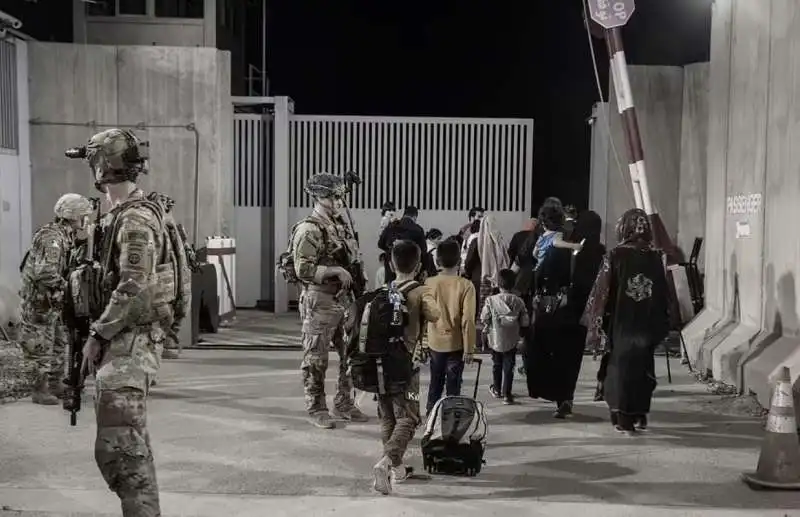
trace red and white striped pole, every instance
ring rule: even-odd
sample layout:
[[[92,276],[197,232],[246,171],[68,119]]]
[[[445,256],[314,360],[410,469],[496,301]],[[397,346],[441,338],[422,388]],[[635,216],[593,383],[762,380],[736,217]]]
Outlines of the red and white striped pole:
[[[633,0],[589,0],[588,4],[591,18],[605,29],[604,38],[607,46],[618,109],[622,122],[629,159],[628,165],[633,189],[635,205],[649,215],[654,236],[654,244],[665,252],[668,263],[673,264],[681,260],[680,254],[672,242],[651,198],[647,178],[643,148],[630,82],[621,31],[621,27],[627,22],[635,8]]]
[[[617,100],[618,110],[622,119],[629,159],[628,165],[631,179],[636,207],[645,211],[648,215],[651,223],[655,245],[664,251],[668,264],[675,264],[681,260],[676,248],[672,242],[650,196],[642,142],[628,72],[628,68],[620,28],[612,28],[607,31],[606,40],[611,66],[611,71]]]

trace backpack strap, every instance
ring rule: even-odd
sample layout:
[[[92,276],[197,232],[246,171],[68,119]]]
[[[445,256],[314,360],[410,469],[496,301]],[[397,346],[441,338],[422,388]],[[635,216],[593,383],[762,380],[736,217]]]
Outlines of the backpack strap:
[[[30,255],[31,249],[29,248],[26,252],[19,266],[19,272],[22,273],[25,266],[28,260]]]
[[[396,286],[398,291],[405,296],[409,293],[416,288],[421,286],[422,284],[414,280],[410,280],[402,283],[402,284]]]

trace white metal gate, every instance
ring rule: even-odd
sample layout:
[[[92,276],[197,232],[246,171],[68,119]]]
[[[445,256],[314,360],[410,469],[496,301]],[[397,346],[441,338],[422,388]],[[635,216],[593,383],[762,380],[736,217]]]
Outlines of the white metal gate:
[[[378,266],[376,245],[380,218],[379,207],[388,200],[400,207],[412,205],[420,210],[420,224],[427,229],[437,227],[446,235],[455,233],[467,220],[467,210],[476,205],[492,212],[509,234],[518,230],[531,209],[533,138],[533,120],[329,116],[309,115],[291,115],[289,123],[289,209],[291,222],[300,219],[311,208],[311,201],[302,189],[308,177],[321,171],[341,173],[351,170],[357,171],[363,180],[350,200],[353,215],[360,237],[362,254],[370,277]],[[235,119],[235,195],[237,210],[237,259],[241,282],[238,288],[238,306],[254,306],[257,300],[272,299],[274,256],[271,221],[274,186],[274,166],[273,159],[274,125],[270,115],[236,114]]]

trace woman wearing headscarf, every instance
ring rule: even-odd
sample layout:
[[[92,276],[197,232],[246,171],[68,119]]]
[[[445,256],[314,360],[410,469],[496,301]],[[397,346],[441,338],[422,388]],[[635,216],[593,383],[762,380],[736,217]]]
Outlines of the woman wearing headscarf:
[[[524,357],[529,396],[555,402],[556,406],[555,417],[562,418],[571,413],[574,388],[580,366],[575,364],[576,353],[580,363],[584,344],[575,347],[575,329],[581,314],[570,302],[570,291],[572,283],[572,269],[573,255],[572,250],[552,245],[544,246],[538,245],[549,235],[553,235],[560,231],[564,220],[563,208],[560,203],[549,199],[540,207],[539,222],[545,229],[537,244],[539,255],[535,255],[533,313],[533,331],[527,343],[527,351]]]
[[[652,246],[652,230],[646,213],[638,208],[626,212],[616,225],[618,245],[605,256],[588,300],[582,322],[588,328],[587,345],[597,350],[603,342],[608,355],[603,384],[603,396],[610,409],[612,424],[617,431],[632,434],[637,430],[645,430],[653,392],[656,386],[654,359],[654,348],[667,336],[669,327],[668,290],[662,254]]]
[[[571,284],[567,293],[567,310],[561,328],[561,345],[555,348],[549,358],[551,363],[547,371],[549,375],[549,399],[557,402],[556,418],[564,418],[572,412],[574,395],[579,376],[585,350],[587,329],[580,322],[583,313],[606,251],[605,247],[601,242],[602,220],[598,214],[592,211],[585,211],[577,217],[572,232],[571,238],[577,242],[583,242],[583,248],[572,258],[572,269]]]
[[[507,246],[502,234],[496,224],[494,217],[490,214],[486,214],[480,222],[480,226],[475,239],[470,245],[467,255],[467,272],[471,272],[471,279],[475,282],[477,276],[478,302],[476,306],[476,320],[485,300],[499,286],[499,272],[509,267],[509,261],[507,251]],[[481,332],[481,344],[485,345],[483,337]],[[475,275],[478,266],[479,268],[479,275]]]

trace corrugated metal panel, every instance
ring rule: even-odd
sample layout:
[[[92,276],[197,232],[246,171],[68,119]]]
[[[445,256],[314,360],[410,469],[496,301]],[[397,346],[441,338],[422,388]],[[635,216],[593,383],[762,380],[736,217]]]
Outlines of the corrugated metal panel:
[[[290,123],[291,139],[291,207],[310,207],[311,201],[302,188],[306,180],[315,173],[323,171],[339,173],[354,169],[362,176],[363,184],[351,200],[353,208],[377,209],[386,201],[392,200],[399,206],[413,205],[422,210],[449,210],[464,211],[473,206],[481,206],[490,211],[527,211],[525,191],[531,188],[529,174],[533,149],[529,148],[533,129],[533,120],[499,119],[459,119],[294,115]]]
[[[0,149],[14,151],[18,149],[19,138],[18,111],[17,69],[16,46],[11,40],[0,40]]]
[[[274,140],[274,123],[271,115],[245,114],[235,114],[234,119],[234,160],[235,182],[234,202],[235,206],[249,207],[271,207],[274,188],[274,162],[273,158]]]
[[[473,206],[481,206],[490,211],[527,212],[525,191],[530,189],[533,121],[509,119],[456,119],[295,115],[290,122],[290,205],[294,207],[310,207],[312,202],[303,191],[303,186],[310,176],[322,171],[337,173],[355,169],[364,181],[351,200],[353,208],[378,209],[386,201],[392,200],[399,206],[415,205],[422,210],[466,211]],[[234,116],[235,170],[235,206],[271,207],[274,188],[274,125],[271,115],[238,114]]]

